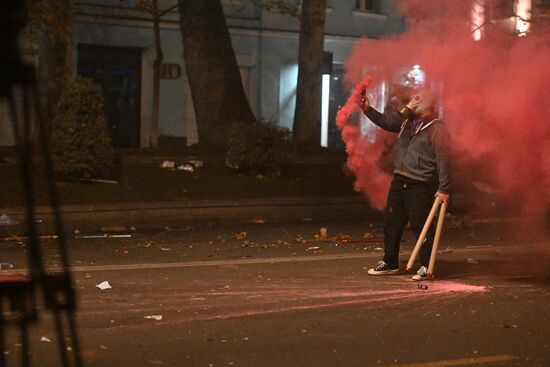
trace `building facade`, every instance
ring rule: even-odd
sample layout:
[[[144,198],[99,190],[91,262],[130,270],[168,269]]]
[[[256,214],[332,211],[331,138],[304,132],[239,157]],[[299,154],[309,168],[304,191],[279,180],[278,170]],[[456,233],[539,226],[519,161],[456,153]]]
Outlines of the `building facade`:
[[[150,15],[136,8],[135,0],[76,0],[75,5],[75,63],[77,72],[95,79],[102,85],[105,93],[107,113],[116,145],[125,148],[145,147],[149,145],[153,75],[153,64],[155,57],[154,37]],[[271,12],[253,5],[247,0],[223,0],[223,5],[244,88],[256,119],[274,121],[285,127],[292,129],[298,68],[299,22],[295,17]],[[396,10],[394,0],[327,0],[325,50],[332,57],[331,94],[329,101],[335,101],[344,64],[355,42],[365,36],[375,38],[404,31],[406,23]],[[177,8],[161,18],[161,37],[164,56],[160,97],[160,140],[180,140],[192,144],[198,141],[191,98],[186,76]],[[159,1],[160,9],[168,9],[175,4],[175,0]],[[333,115],[337,106],[331,106]]]

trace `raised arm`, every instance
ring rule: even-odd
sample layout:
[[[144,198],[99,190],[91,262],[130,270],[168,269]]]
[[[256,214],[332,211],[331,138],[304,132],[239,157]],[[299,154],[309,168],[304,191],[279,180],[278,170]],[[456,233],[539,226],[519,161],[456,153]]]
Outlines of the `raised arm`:
[[[364,113],[373,123],[387,131],[394,132],[399,132],[406,118],[395,112],[387,112],[383,114],[377,111],[371,107],[368,99],[364,94],[360,103],[360,108]]]

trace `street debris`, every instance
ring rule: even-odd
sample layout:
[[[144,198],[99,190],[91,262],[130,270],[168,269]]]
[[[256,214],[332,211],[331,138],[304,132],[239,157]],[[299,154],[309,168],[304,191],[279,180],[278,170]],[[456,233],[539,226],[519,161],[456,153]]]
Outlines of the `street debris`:
[[[327,228],[321,227],[323,228],[320,228],[318,233],[314,235],[314,238],[318,241],[324,240],[328,240],[328,232]]]
[[[467,263],[472,264],[478,264],[478,261],[474,258],[468,258],[467,261]]]
[[[517,328],[517,325],[513,324],[511,324],[505,323],[503,326],[503,328]]]
[[[1,214],[3,215],[0,215],[0,225],[15,225],[19,224],[19,222],[11,219],[10,217],[5,214]]]
[[[161,167],[162,168],[174,169],[175,167],[175,162],[173,161],[169,161],[167,160],[162,162]]]
[[[85,179],[81,178],[80,181],[95,183],[112,184],[118,184],[119,182],[115,180],[99,179]]]
[[[95,286],[101,290],[113,289],[112,288],[108,281],[104,281],[100,283]]]
[[[188,172],[193,173],[195,169],[194,166],[188,163],[186,164],[184,164],[177,167],[178,170],[184,171]]]
[[[418,284],[417,287],[418,289],[427,290],[428,290],[428,285]]]
[[[382,251],[385,250],[381,247],[375,247],[374,250],[377,251]]]
[[[0,263],[0,270],[7,270],[12,269],[16,266],[14,264],[10,263]]]
[[[306,250],[310,251],[314,250],[318,250],[321,248],[318,246],[313,246],[306,249]]]
[[[247,236],[247,232],[240,232],[236,234],[235,233],[234,238],[237,240],[245,240]]]
[[[144,319],[153,319],[157,321],[161,321],[163,318],[163,316],[161,315],[147,315],[149,316],[144,316]]]
[[[200,168],[203,167],[204,163],[204,161],[196,159],[192,159],[192,160],[187,161],[196,168]]]
[[[363,235],[363,239],[370,239],[374,238],[374,235],[373,234],[369,232],[365,232]]]
[[[452,253],[454,250],[452,248],[448,247],[440,252],[445,253]]]
[[[46,343],[50,343],[52,342],[51,339],[47,338],[46,336],[42,336],[40,340],[41,342]]]
[[[254,224],[265,224],[266,222],[266,220],[261,218],[255,218],[253,221]]]
[[[487,248],[491,248],[494,246],[490,245],[477,245],[475,246],[471,245],[473,246],[468,246],[465,248],[470,249],[478,249]]]
[[[348,234],[344,233],[338,233],[335,237],[336,240],[341,240],[339,241],[346,240],[352,240],[352,236]]]

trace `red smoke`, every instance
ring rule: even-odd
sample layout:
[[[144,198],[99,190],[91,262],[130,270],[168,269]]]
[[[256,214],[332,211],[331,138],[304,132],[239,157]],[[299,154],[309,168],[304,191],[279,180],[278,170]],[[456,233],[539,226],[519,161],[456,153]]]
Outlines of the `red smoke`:
[[[398,69],[418,64],[426,74],[426,85],[441,94],[444,111],[443,118],[453,138],[455,187],[464,187],[478,181],[488,184],[522,209],[531,213],[540,213],[550,201],[550,94],[547,87],[550,82],[550,31],[541,25],[532,24],[533,31],[525,37],[513,36],[488,24],[484,27],[485,35],[480,42],[474,41],[468,22],[472,2],[465,0],[403,0],[400,9],[413,20],[407,32],[397,37],[380,40],[365,39],[357,43],[346,65],[346,82],[351,86],[363,80],[365,70],[378,70],[379,74],[371,72],[373,80],[382,81]],[[356,189],[366,194],[373,206],[379,208],[384,206],[390,176],[380,170],[378,163],[386,144],[380,129],[376,128],[376,136],[367,139],[360,136],[358,127],[348,120],[348,116],[356,110],[358,91],[366,83],[362,81],[337,117],[337,123],[341,128],[349,157],[348,166],[357,176]],[[481,201],[486,193],[479,192]]]

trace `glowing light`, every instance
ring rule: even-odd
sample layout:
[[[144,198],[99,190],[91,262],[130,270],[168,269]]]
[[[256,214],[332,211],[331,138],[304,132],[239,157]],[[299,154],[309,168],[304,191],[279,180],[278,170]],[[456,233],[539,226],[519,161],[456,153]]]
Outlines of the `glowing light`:
[[[531,12],[532,4],[532,0],[518,0],[516,4],[516,16],[517,14],[516,23],[516,30],[519,36],[525,36],[528,31],[529,31],[530,27]]]
[[[485,20],[484,8],[485,4],[484,5],[484,0],[478,0],[474,2],[471,12],[471,27],[472,35],[475,41],[481,40],[483,33],[483,24]]]
[[[322,79],[322,94],[321,98],[322,102],[321,111],[321,146],[328,147],[328,125],[329,105],[330,83],[330,74],[323,74]]]

